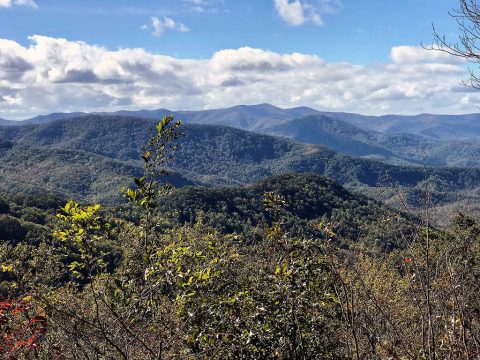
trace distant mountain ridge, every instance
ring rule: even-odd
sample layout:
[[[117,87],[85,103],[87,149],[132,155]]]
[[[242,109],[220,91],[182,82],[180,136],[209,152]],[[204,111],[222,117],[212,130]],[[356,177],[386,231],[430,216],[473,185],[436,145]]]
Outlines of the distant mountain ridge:
[[[359,127],[368,129],[387,134],[410,133],[435,139],[450,140],[466,140],[480,137],[480,113],[456,115],[428,114],[408,115],[396,115],[368,116],[350,113],[332,112],[322,112],[322,113],[350,123]]]
[[[262,133],[285,137],[300,142],[327,146],[344,154],[377,160],[396,165],[404,165],[431,166],[480,167],[480,139],[472,139],[456,141],[436,139],[409,133],[383,133],[368,129],[358,127],[348,122],[324,115],[312,115],[306,117],[290,120],[269,128],[261,129]]]
[[[434,115],[424,114],[412,116],[387,115],[383,116],[366,116],[350,113],[322,112],[306,107],[283,109],[267,104],[239,105],[230,108],[198,111],[172,111],[167,109],[128,111],[120,111],[112,113],[55,113],[18,122],[4,120],[0,125],[18,127],[25,125],[46,124],[61,120],[69,120],[84,116],[102,115],[136,117],[158,120],[168,114],[172,114],[187,124],[222,125],[259,133],[285,137],[300,142],[327,146],[344,154],[377,160],[396,165],[420,165],[437,166],[480,167],[480,114],[454,115]]]
[[[346,154],[360,157],[365,155],[376,154],[387,156],[393,156],[392,152],[386,148],[379,146],[375,144],[374,138],[381,134],[375,134],[371,131],[365,131],[344,121],[339,120],[329,116],[321,115],[311,115],[288,121],[272,127],[262,129],[262,133],[278,136],[286,137],[299,142],[322,145],[326,146]]]
[[[19,125],[20,122],[18,121],[11,120],[7,120],[0,118],[0,126],[12,126]]]
[[[195,111],[177,111],[161,108],[153,110],[137,110],[131,111],[123,110],[115,112],[94,112],[90,114],[107,115],[132,116],[153,119],[159,119],[168,114],[172,114],[183,119],[185,122],[203,124],[224,125],[254,131],[279,125],[287,121],[312,115],[325,115],[348,123],[364,130],[371,130],[381,133],[389,134],[410,133],[435,139],[454,140],[464,140],[480,137],[480,113],[457,115],[436,115],[432,114],[371,116],[352,113],[319,111],[308,107],[281,108],[268,104],[259,104],[257,105],[239,105],[227,108]],[[35,117],[21,121],[16,121],[0,119],[0,125],[14,125],[39,124],[64,119],[69,119],[89,114],[81,111],[71,113],[54,113]]]
[[[137,117],[157,120],[166,115],[172,114],[186,122],[190,123],[224,125],[248,130],[265,127],[269,124],[277,124],[285,121],[304,116],[319,113],[318,111],[307,107],[301,107],[286,109],[279,108],[269,104],[260,104],[258,105],[239,105],[223,109],[218,109],[194,111],[175,111],[167,109],[143,110],[130,111],[126,110],[122,110],[114,112],[95,112],[89,113],[83,112],[61,113],[55,113],[44,115],[40,115],[29,119],[18,121],[7,120],[9,125],[20,126],[34,124],[40,124],[47,123],[59,120],[65,120],[87,115],[108,115]]]

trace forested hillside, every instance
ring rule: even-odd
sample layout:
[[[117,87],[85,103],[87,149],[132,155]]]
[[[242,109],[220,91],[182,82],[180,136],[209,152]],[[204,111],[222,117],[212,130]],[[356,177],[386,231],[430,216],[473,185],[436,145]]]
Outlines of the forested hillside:
[[[381,134],[370,131],[366,131],[335,118],[322,115],[314,115],[288,121],[275,126],[263,129],[262,132],[273,135],[282,136],[304,143],[324,145],[345,154],[361,157],[375,154],[384,157],[392,157],[394,154],[389,150],[376,145],[377,137]]]
[[[165,218],[166,224],[171,227],[176,227],[195,223],[201,220],[204,224],[224,234],[241,234],[244,242],[259,242],[265,226],[271,226],[276,217],[264,207],[264,193],[273,193],[285,199],[285,205],[282,210],[284,221],[283,225],[292,235],[320,235],[313,225],[322,220],[336,224],[338,235],[345,239],[375,244],[380,247],[396,248],[404,246],[399,242],[391,242],[387,229],[393,232],[394,226],[383,221],[388,218],[395,218],[394,224],[399,225],[402,221],[406,225],[414,219],[362,195],[352,193],[330,179],[314,174],[295,174],[291,173],[268,178],[247,186],[235,187],[214,187],[188,186],[177,189],[163,198],[158,210]],[[16,195],[4,192],[0,197],[0,210],[2,217],[1,227],[3,231],[0,239],[12,241],[16,243],[23,242],[34,244],[51,237],[51,230],[57,222],[54,215],[67,200],[64,196],[51,194],[37,195]],[[106,207],[105,215],[130,218],[138,215],[133,207],[117,206]]]
[[[56,195],[15,195],[2,193],[0,196],[0,240],[15,244],[19,244],[24,243],[33,245],[37,245],[51,237],[51,233],[55,222],[55,215],[59,208],[64,205],[66,199]]]
[[[61,149],[51,149],[8,141],[0,140],[0,172],[1,188],[3,192],[34,194],[46,192],[60,195],[66,198],[78,198],[87,201],[101,201],[109,203],[114,203],[123,200],[118,190],[130,181],[132,177],[140,174],[141,169],[138,163],[127,163],[85,151]],[[171,182],[178,186],[194,183],[177,174],[172,174]]]
[[[70,182],[89,183],[80,177],[91,169],[101,175],[89,181],[117,186],[111,175],[133,176],[121,193],[127,203],[104,207],[99,204],[85,205],[58,195],[18,195],[5,193],[0,196],[0,350],[0,354],[15,358],[76,358],[81,357],[139,359],[207,358],[218,359],[289,358],[314,359],[421,357],[431,348],[423,340],[427,332],[446,345],[434,351],[461,359],[464,351],[475,352],[479,348],[472,334],[478,332],[478,247],[479,227],[472,218],[459,213],[448,230],[436,230],[428,213],[408,214],[347,189],[331,179],[313,173],[276,175],[243,186],[217,187],[184,186],[174,191],[164,168],[176,157],[174,168],[197,177],[200,170],[219,181],[239,174],[243,165],[249,178],[266,177],[250,170],[275,166],[278,172],[292,167],[303,173],[308,168],[334,172],[348,183],[378,186],[389,179],[381,177],[380,172],[389,169],[398,182],[417,191],[427,174],[443,189],[465,189],[476,185],[475,170],[396,167],[341,155],[325,148],[218,126],[182,126],[168,116],[156,125],[137,119],[122,119],[134,134],[137,125],[153,125],[150,135],[137,135],[145,140],[138,161],[118,139],[107,142],[115,134],[123,134],[114,119],[98,118],[83,122],[83,130],[58,123],[3,132],[11,139],[2,141],[2,165],[13,176],[55,176],[71,174]],[[81,186],[86,201],[104,190]],[[457,315],[460,321],[452,323],[450,313],[457,305],[470,310]],[[135,145],[137,136],[122,135]],[[71,188],[73,194],[82,198],[82,191]],[[421,283],[434,275],[435,282]],[[98,195],[114,203],[116,198]],[[73,143],[82,150],[69,150]],[[456,327],[468,328],[463,335]],[[58,179],[49,183],[55,190]],[[56,161],[62,166],[48,167]],[[21,181],[9,182],[20,187]]]
[[[249,132],[222,126],[188,124],[183,126],[184,137],[178,139],[178,147],[174,161],[169,165],[177,175],[172,175],[171,182],[179,187],[188,184],[221,185],[236,185],[247,184],[272,175],[291,172],[302,173],[315,173],[333,178],[341,184],[361,191],[379,199],[390,198],[384,191],[397,187],[406,193],[407,199],[413,207],[421,206],[427,184],[435,205],[444,206],[450,204],[460,207],[466,202],[475,204],[480,183],[480,170],[475,168],[426,168],[419,166],[395,166],[376,161],[347,156],[323,146],[304,144],[276,137]],[[1,166],[2,189],[10,191],[39,191],[44,190],[61,192],[66,196],[92,200],[102,200],[110,203],[123,200],[117,190],[126,184],[140,169],[139,155],[155,121],[136,118],[96,115],[38,125],[0,128],[0,134],[4,141]],[[345,140],[350,147],[356,144]]]
[[[478,139],[480,132],[479,119],[480,121],[480,114],[476,113],[472,114],[456,115],[428,114],[422,114],[409,116],[403,115],[364,116],[358,114],[346,113],[326,112],[322,114],[329,115],[341,120],[346,121],[356,126],[377,131],[386,134],[409,133],[445,141],[453,140],[454,141],[470,139]]]
[[[230,108],[198,111],[172,111],[165,109],[129,111],[120,111],[112,113],[54,113],[21,121],[0,121],[0,126],[5,125],[13,127],[31,124],[46,124],[60,120],[71,120],[80,116],[91,117],[99,116],[136,117],[157,120],[168,114],[174,114],[188,124],[223,125],[259,133],[284,136],[296,141],[327,146],[344,154],[375,159],[392,164],[431,166],[479,167],[480,146],[478,124],[478,114],[460,115],[433,115],[425,114],[413,116],[403,116],[389,115],[378,117],[347,113],[323,112],[304,107],[284,109],[267,104],[251,105],[252,106],[238,105]]]
[[[324,145],[341,153],[357,157],[369,158],[392,164],[442,167],[443,166],[468,167],[479,167],[480,141],[472,133],[468,139],[460,137],[453,139],[446,139],[411,133],[401,128],[397,133],[393,132],[384,133],[378,132],[360,124],[353,125],[346,121],[338,120],[333,113],[331,116],[321,115],[314,115],[287,121],[273,127],[262,129],[261,132],[273,135],[283,136],[296,141],[311,144]]]
[[[259,181],[246,187],[213,188],[197,187],[186,187],[178,190],[166,197],[160,207],[161,212],[173,215],[172,219],[176,224],[195,223],[200,217],[205,224],[224,233],[242,234],[249,241],[259,241],[265,224],[271,225],[274,220],[271,213],[265,210],[263,199],[264,193],[273,192],[285,200],[283,224],[292,236],[319,236],[318,230],[312,225],[322,220],[335,224],[337,233],[341,238],[356,242],[370,243],[381,248],[394,248],[403,246],[401,240],[393,241],[395,231],[401,230],[408,232],[407,221],[395,211],[386,207],[380,203],[361,195],[350,192],[330,179],[313,174],[284,174]],[[405,220],[405,228],[399,226]],[[385,219],[393,219],[386,223]]]

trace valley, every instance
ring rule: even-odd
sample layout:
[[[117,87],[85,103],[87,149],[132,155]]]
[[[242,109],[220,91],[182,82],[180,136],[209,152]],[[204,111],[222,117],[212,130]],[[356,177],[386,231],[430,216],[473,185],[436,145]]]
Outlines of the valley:
[[[349,347],[338,343],[338,339],[349,338],[349,325],[339,315],[351,296],[338,290],[340,286],[362,298],[359,316],[376,317],[379,311],[370,307],[371,295],[385,303],[394,290],[384,293],[383,286],[401,290],[383,317],[404,323],[403,311],[410,296],[410,262],[423,259],[425,238],[440,250],[433,253],[443,284],[451,279],[441,254],[451,254],[459,264],[477,263],[475,242],[461,240],[479,233],[474,218],[480,216],[480,166],[443,166],[449,162],[469,165],[475,155],[454,142],[441,149],[438,140],[411,133],[390,134],[360,127],[324,114],[308,114],[308,109],[296,109],[291,120],[283,109],[262,106],[241,107],[242,116],[222,109],[224,120],[214,120],[218,112],[185,113],[187,120],[181,126],[172,115],[154,120],[162,112],[144,113],[144,118],[126,114],[77,114],[70,118],[57,114],[48,120],[0,126],[0,294],[22,299],[18,306],[0,302],[0,313],[21,332],[23,312],[45,325],[38,339],[43,354],[54,355],[58,346],[68,355],[72,340],[86,354],[97,353],[96,326],[86,325],[81,337],[71,330],[91,318],[105,326],[133,316],[136,321],[111,328],[118,332],[104,348],[114,354],[134,330],[139,340],[127,349],[136,358],[152,343],[151,334],[163,334],[167,325],[169,333],[182,334],[182,342],[167,347],[168,354],[198,350],[189,341],[198,331],[192,320],[209,328],[198,344],[218,358],[229,358],[234,353],[271,353],[282,330],[292,322],[291,317],[279,315],[292,310],[286,292],[306,304],[295,310],[307,336],[312,358],[322,352],[345,355]],[[418,148],[429,149],[439,158],[452,147],[451,159],[422,161]],[[212,346],[223,328],[231,333],[224,344]],[[253,327],[262,338],[260,346],[246,338]],[[421,348],[418,337],[404,333],[401,338]],[[396,324],[371,331],[390,336]],[[40,309],[43,303],[48,307],[44,315],[30,315],[31,309]],[[155,329],[146,316],[162,320],[162,329]],[[364,353],[369,353],[366,334],[362,334]],[[465,279],[463,283],[475,289],[476,281]],[[447,297],[446,290],[440,286],[436,293]],[[422,267],[415,271],[424,276],[426,270]],[[176,322],[188,324],[178,330]],[[413,304],[408,311],[418,315]],[[13,342],[8,351],[18,351]],[[254,117],[260,108],[265,114]],[[321,304],[312,313],[312,304]],[[327,340],[317,334],[330,334]],[[97,307],[93,315],[88,308]]]
[[[287,173],[313,173],[329,177],[353,190],[361,192],[398,208],[407,205],[413,212],[423,207],[427,193],[431,198],[431,206],[438,215],[437,224],[446,224],[453,213],[465,209],[475,209],[480,185],[480,170],[475,166],[477,159],[475,140],[467,142],[447,142],[440,146],[441,141],[411,133],[393,134],[361,129],[344,121],[325,115],[305,115],[313,109],[282,109],[264,105],[250,107],[183,113],[186,118],[183,128],[185,135],[179,140],[174,162],[170,166],[173,173],[169,180],[177,187],[188,185],[221,186],[245,185],[270,176]],[[156,120],[129,116],[122,112],[116,115],[93,114],[57,120],[58,113],[41,124],[20,124],[0,127],[2,143],[0,174],[2,178],[2,191],[36,193],[40,191],[56,192],[65,196],[85,201],[114,203],[124,201],[119,190],[142,171],[138,156]],[[249,131],[212,123],[236,125],[249,123]],[[164,110],[141,113],[152,118],[164,114]],[[403,194],[407,204],[399,205],[398,194]],[[300,116],[304,117],[293,119],[288,117]]]

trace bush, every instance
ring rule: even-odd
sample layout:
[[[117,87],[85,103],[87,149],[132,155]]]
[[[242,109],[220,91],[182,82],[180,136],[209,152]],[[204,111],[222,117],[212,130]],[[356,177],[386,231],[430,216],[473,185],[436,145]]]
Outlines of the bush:
[[[7,215],[0,215],[0,240],[8,240],[19,241],[24,240],[27,233],[27,231],[19,220],[11,216]]]

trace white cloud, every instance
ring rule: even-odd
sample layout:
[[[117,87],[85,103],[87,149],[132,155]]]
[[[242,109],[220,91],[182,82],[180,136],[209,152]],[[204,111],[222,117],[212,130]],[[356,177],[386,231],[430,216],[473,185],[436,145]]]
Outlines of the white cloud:
[[[421,47],[407,46],[396,46],[391,49],[391,57],[395,64],[412,64],[424,62],[430,62],[434,61],[442,63],[459,64],[465,62],[464,59],[454,56],[452,56],[442,51],[430,50]]]
[[[275,6],[278,13],[283,20],[289,24],[295,26],[301,25],[305,23],[306,19],[304,13],[304,9],[302,3],[298,0],[294,0],[296,1],[290,3],[289,0],[275,0]]]
[[[201,13],[217,13],[219,10],[217,6],[220,5],[224,4],[224,0],[183,0],[183,1],[190,9],[190,10]]]
[[[157,37],[161,35],[164,31],[164,26],[163,22],[156,17],[152,17],[151,19],[153,31],[152,29],[152,35]],[[148,27],[149,26],[145,27],[148,28]]]
[[[34,8],[38,8],[38,6],[34,0],[0,0],[0,8],[3,7],[8,8],[13,6],[14,5],[28,7]]]
[[[151,34],[156,37],[161,36],[167,29],[182,32],[188,32],[190,28],[181,23],[176,23],[171,17],[164,16],[163,20],[156,17],[151,17],[151,25],[144,24],[141,29],[146,31],[151,30]]]
[[[299,26],[304,24],[307,22],[312,22],[319,26],[324,24],[322,17],[322,14],[336,12],[343,7],[340,0],[274,0],[275,8],[279,16],[288,24],[294,26]]]
[[[16,5],[23,6],[27,7],[38,8],[38,6],[34,0],[14,0],[14,4]]]
[[[462,113],[478,111],[476,105],[480,104],[480,94],[458,84],[466,75],[464,64],[453,61],[442,54],[413,47],[396,47],[392,49],[392,62],[387,64],[359,65],[348,63],[328,63],[317,56],[298,53],[284,54],[252,48],[227,49],[216,52],[208,59],[180,59],[137,49],[110,50],[83,42],[35,35],[30,38],[31,44],[26,47],[12,40],[0,39],[0,118],[24,118],[39,114],[60,111],[104,111],[145,108],[200,109],[266,102],[285,107],[298,106],[310,106],[321,110],[358,112],[367,114],[432,112],[439,113]],[[166,21],[161,21],[166,28],[174,25]]]

